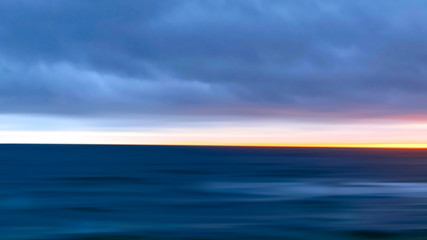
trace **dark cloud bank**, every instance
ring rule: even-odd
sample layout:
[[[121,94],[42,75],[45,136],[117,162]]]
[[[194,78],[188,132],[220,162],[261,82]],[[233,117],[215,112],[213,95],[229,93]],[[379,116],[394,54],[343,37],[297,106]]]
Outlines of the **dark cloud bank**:
[[[133,1],[82,1],[76,0],[40,1],[2,0],[0,4],[0,113],[29,113],[87,115],[166,114],[202,116],[213,115],[289,116],[327,116],[331,117],[421,114],[427,111],[427,14],[427,1],[328,1],[222,0],[177,1],[173,0]]]

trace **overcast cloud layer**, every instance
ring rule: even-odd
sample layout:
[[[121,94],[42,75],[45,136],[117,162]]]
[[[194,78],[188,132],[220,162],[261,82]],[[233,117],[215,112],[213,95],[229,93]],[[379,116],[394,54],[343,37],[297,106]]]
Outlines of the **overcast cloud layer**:
[[[201,116],[221,115],[226,116],[314,117],[325,116],[329,118],[394,116],[427,113],[427,14],[427,1],[386,0],[332,1],[219,0],[87,1],[72,0],[42,1],[1,0],[0,5],[0,113],[26,113],[86,116],[163,114]]]

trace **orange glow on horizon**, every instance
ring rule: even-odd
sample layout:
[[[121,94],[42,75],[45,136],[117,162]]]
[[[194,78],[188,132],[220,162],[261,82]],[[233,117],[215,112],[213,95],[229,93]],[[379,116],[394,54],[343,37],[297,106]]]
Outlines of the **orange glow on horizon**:
[[[191,146],[219,146],[242,147],[308,147],[331,148],[377,148],[414,149],[427,149],[427,143],[367,143],[343,144],[335,143],[327,144],[329,143],[321,144],[298,144],[264,143],[233,143],[211,142],[176,142],[178,143],[173,143],[153,144],[156,145],[168,145]],[[138,145],[147,145],[145,144],[135,144]]]
[[[303,139],[294,139],[294,141],[284,139],[264,138],[222,138],[214,135],[201,137],[200,135],[182,137],[182,132],[165,134],[160,133],[140,132],[68,132],[64,131],[44,132],[31,131],[3,132],[0,131],[1,143],[8,144],[95,144],[118,145],[171,145],[194,146],[225,146],[258,147],[312,147],[335,148],[376,148],[427,149],[427,141],[409,142],[393,142],[380,141],[376,142],[359,140],[360,141],[348,141],[339,143],[329,139],[323,142],[310,140],[308,137]]]
[[[335,148],[390,148],[413,149],[427,149],[427,123],[401,122],[326,123],[264,122],[228,122],[209,125],[156,126],[137,129],[83,129],[79,131],[43,130],[38,131],[10,130],[0,130],[0,143],[32,144],[97,144],[120,145],[172,145],[205,146],[278,147],[312,147]]]

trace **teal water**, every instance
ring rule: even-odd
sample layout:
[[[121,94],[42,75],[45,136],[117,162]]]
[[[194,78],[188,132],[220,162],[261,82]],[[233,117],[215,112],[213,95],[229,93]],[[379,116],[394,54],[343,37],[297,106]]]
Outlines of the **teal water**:
[[[117,239],[297,239],[304,240],[335,239],[427,239],[427,150],[332,149],[312,148],[258,148],[210,147],[66,145],[0,145],[0,239],[15,240],[70,239]]]

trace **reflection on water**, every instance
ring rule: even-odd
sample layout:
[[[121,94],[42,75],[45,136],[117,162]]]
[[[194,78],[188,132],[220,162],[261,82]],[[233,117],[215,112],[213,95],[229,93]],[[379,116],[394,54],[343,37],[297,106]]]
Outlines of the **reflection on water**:
[[[427,150],[410,150],[271,148],[221,148],[156,146],[0,145],[0,239],[16,240],[59,239],[121,239],[298,239],[302,240],[321,239],[427,239]]]

